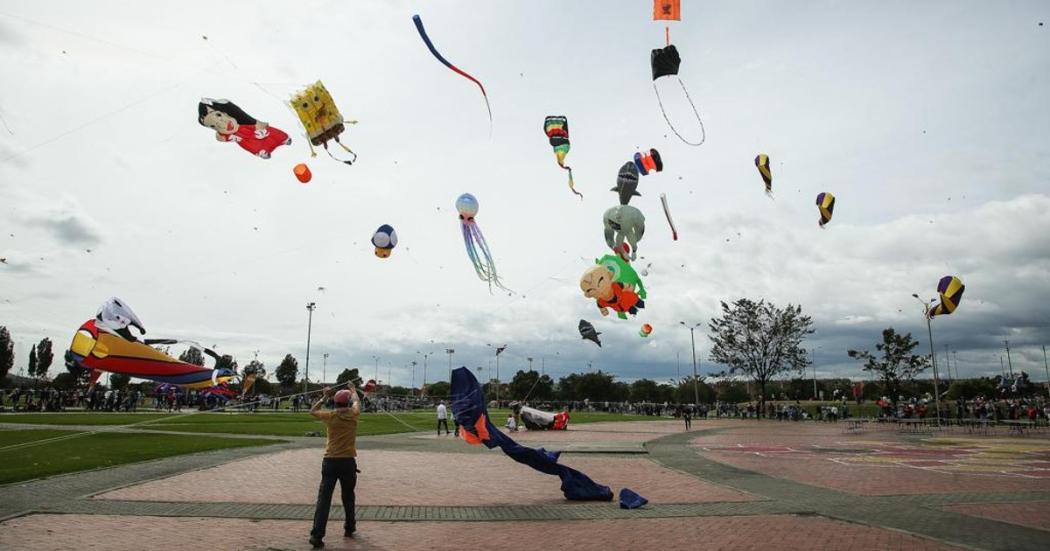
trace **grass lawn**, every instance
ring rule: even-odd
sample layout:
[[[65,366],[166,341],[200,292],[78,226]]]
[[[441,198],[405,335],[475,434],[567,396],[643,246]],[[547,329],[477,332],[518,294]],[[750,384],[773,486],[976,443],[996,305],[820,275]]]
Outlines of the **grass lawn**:
[[[191,453],[228,448],[274,444],[275,440],[255,439],[239,439],[202,436],[165,435],[161,434],[97,433],[88,435],[14,449],[0,450],[0,485],[8,483],[66,473]],[[28,430],[0,431],[0,448],[14,444],[72,434],[76,431]]]
[[[195,415],[183,414],[133,414],[95,412],[91,413],[71,413],[0,415],[0,422],[58,425],[128,425],[150,420],[139,428],[154,430],[167,430],[179,432],[248,434],[286,436],[303,436],[311,432],[323,432],[323,425],[305,413],[208,413]],[[433,411],[418,411],[410,413],[364,413],[359,428],[359,435],[381,435],[434,429],[437,414]],[[610,414],[597,412],[573,412],[569,425],[596,422],[660,420],[662,418],[650,416]],[[509,409],[491,410],[493,422],[500,426],[509,413]]]

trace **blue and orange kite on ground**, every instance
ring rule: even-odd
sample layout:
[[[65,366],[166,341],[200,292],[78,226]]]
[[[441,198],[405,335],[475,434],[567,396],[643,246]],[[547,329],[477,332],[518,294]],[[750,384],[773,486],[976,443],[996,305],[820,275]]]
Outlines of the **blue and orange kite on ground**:
[[[609,487],[597,483],[581,472],[558,463],[559,452],[549,452],[542,448],[532,448],[520,445],[493,425],[489,418],[482,389],[473,374],[465,366],[452,371],[451,406],[455,416],[461,425],[461,433],[467,442],[475,445],[482,444],[491,449],[497,447],[514,460],[546,474],[558,476],[561,480],[561,489],[565,497],[570,500],[612,501],[613,493]]]

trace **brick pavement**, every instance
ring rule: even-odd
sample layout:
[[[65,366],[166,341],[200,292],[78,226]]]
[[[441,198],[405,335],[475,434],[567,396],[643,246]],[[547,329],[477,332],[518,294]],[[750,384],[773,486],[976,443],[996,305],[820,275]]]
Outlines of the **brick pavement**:
[[[498,449],[484,454],[456,455],[408,451],[362,450],[359,455],[358,503],[362,505],[523,505],[564,503],[558,479],[508,461]],[[320,478],[319,468],[323,449],[296,449],[258,456],[204,470],[195,471],[165,479],[121,489],[98,496],[105,499],[211,502],[215,501],[313,504]],[[751,500],[751,496],[665,468],[645,459],[633,458],[591,457],[569,454],[562,456],[562,462],[617,490],[625,485],[637,489],[653,502],[672,503]],[[452,470],[469,474],[473,480],[494,482],[490,484],[478,484],[467,493],[452,477]],[[259,473],[267,473],[261,480]]]
[[[811,423],[779,424],[774,422],[698,421],[693,425],[704,432],[682,433],[680,423],[638,423],[629,439],[615,433],[615,424],[576,434],[595,446],[629,442],[643,443],[647,456],[566,454],[563,459],[613,487],[623,482],[654,500],[642,510],[626,511],[607,503],[578,504],[561,501],[555,478],[537,475],[489,450],[448,439],[420,438],[418,434],[361,438],[362,458],[375,454],[365,473],[376,476],[375,486],[361,486],[360,503],[366,490],[386,501],[359,507],[363,538],[353,543],[355,549],[411,549],[419,541],[428,548],[491,548],[495,545],[594,548],[714,548],[930,548],[953,544],[978,549],[1045,549],[1050,533],[1030,516],[1043,514],[1050,492],[1035,484],[1024,490],[968,489],[965,484],[949,485],[935,493],[900,495],[858,495],[784,476],[780,470],[766,473],[721,460],[731,452],[703,450],[735,442],[767,447],[834,446],[900,442],[921,444],[926,440],[890,434],[846,435],[840,426]],[[231,502],[239,493],[250,497],[273,472],[274,458],[293,471],[290,487],[313,487],[320,441],[303,440],[247,452],[198,454],[0,488],[0,518],[10,510],[67,513],[61,516],[29,515],[0,524],[0,548],[6,547],[4,537],[22,537],[26,548],[62,549],[66,533],[94,526],[116,538],[108,548],[141,548],[141,544],[125,543],[121,529],[133,535],[142,527],[186,531],[187,522],[195,535],[214,534],[228,549],[302,548],[306,524],[312,513],[309,497],[275,493],[265,502]],[[447,484],[427,487],[428,479],[467,471],[488,483],[465,487],[484,499],[457,506],[448,503]],[[173,501],[188,481],[226,488],[222,501]],[[561,439],[572,444],[572,432],[523,435],[532,443]],[[865,468],[867,478],[899,480],[895,468]],[[830,461],[807,459],[811,471],[822,472]],[[98,500],[89,496],[117,486],[125,487]],[[521,491],[515,485],[534,476],[541,478]],[[513,497],[484,489],[495,486],[515,492]],[[494,534],[507,534],[507,540],[488,540]],[[71,544],[80,549],[93,544],[82,541]],[[396,501],[406,495],[413,496],[406,505]],[[341,510],[335,506],[332,518],[340,518]],[[136,494],[152,501],[131,501]],[[738,451],[735,456],[763,457]],[[750,501],[729,501],[743,495]],[[607,441],[594,436],[611,433]],[[954,474],[961,480],[974,475]]]
[[[1009,523],[1032,527],[1050,531],[1050,501],[1046,502],[1008,503],[992,504],[984,503],[955,505],[946,507],[947,510]],[[1050,535],[1047,542],[1050,548]]]
[[[336,530],[326,538],[326,549],[454,550],[473,549],[571,549],[578,551],[621,549],[727,549],[758,550],[779,549],[946,550],[954,547],[899,532],[809,516],[760,516],[748,516],[602,521],[569,521],[494,523],[458,522],[427,522],[409,523],[359,522],[357,537],[348,541]],[[268,520],[256,521],[215,518],[134,517],[93,515],[35,515],[8,521],[0,533],[0,548],[71,550],[138,550],[155,547],[157,542],[190,541],[215,550],[271,549],[306,550],[309,522]]]

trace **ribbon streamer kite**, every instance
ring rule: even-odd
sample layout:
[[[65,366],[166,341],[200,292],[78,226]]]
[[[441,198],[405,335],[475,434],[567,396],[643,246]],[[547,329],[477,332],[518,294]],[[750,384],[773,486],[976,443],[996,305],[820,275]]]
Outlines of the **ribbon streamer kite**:
[[[484,87],[481,82],[469,74],[452,64],[439,53],[428,36],[421,19],[419,15],[413,15],[413,21],[419,34],[429,50],[436,59],[454,72],[473,82],[479,87],[484,99],[489,119],[490,127],[492,123],[492,116],[489,101]]]

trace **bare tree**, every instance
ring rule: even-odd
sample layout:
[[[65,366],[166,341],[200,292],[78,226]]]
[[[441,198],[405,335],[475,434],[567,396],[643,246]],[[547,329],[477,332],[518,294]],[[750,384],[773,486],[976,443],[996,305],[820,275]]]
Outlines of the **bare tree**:
[[[791,372],[802,372],[810,362],[801,344],[806,335],[813,333],[811,317],[802,315],[801,306],[789,305],[782,309],[762,300],[739,299],[731,304],[721,302],[722,316],[709,322],[710,338],[714,345],[711,352],[711,361],[728,366],[728,374],[742,374],[754,380],[760,391],[759,416],[765,415],[766,383],[780,374]]]

